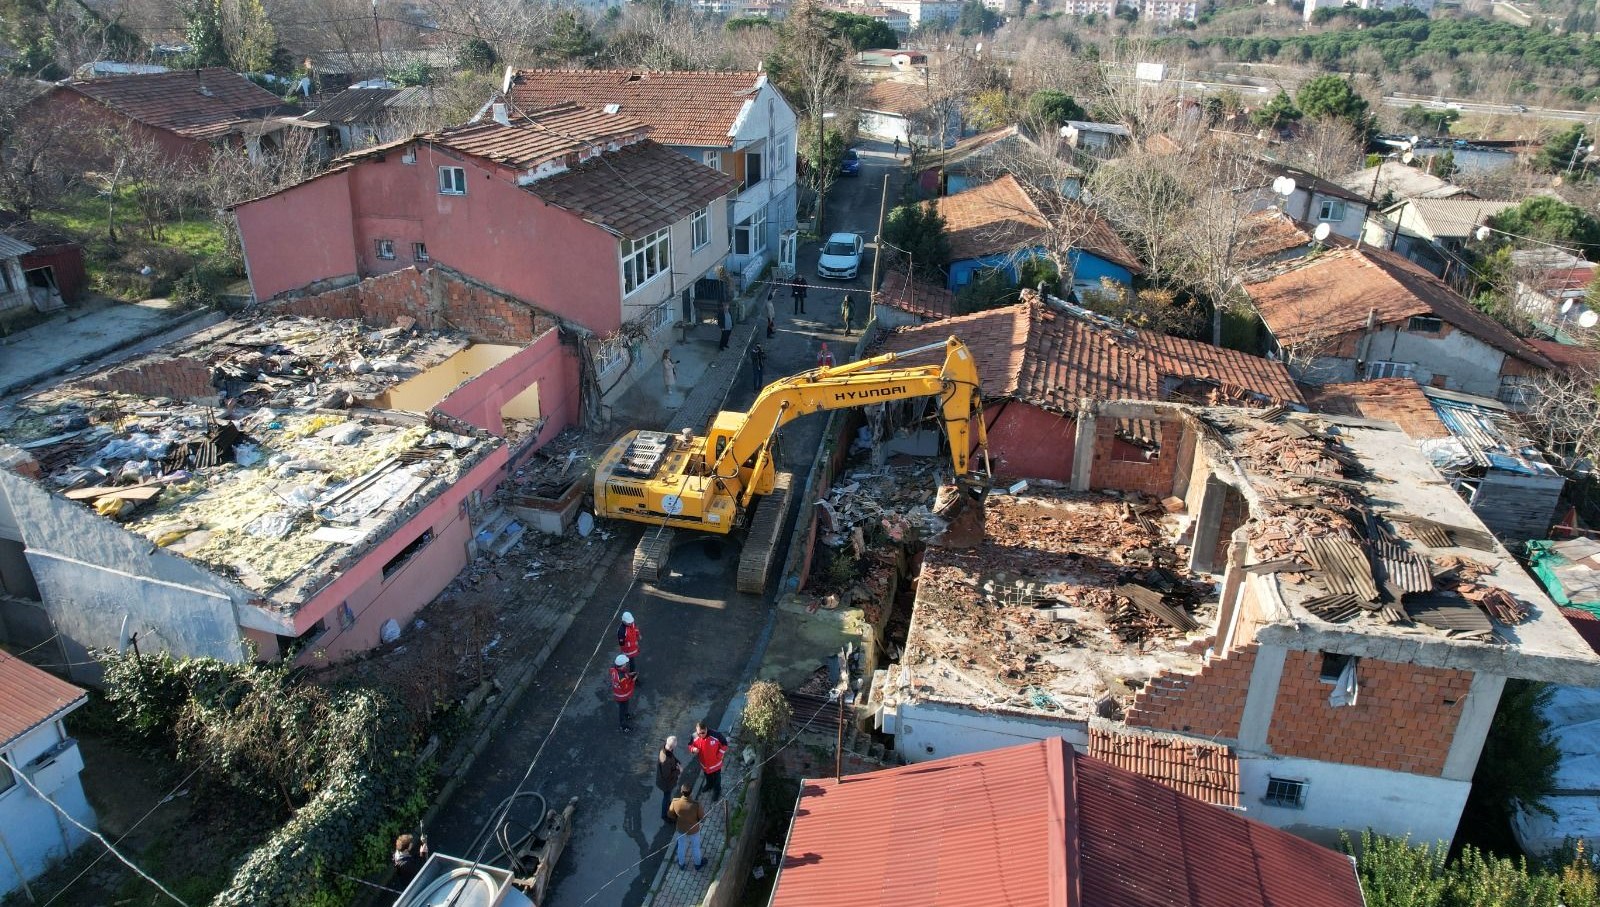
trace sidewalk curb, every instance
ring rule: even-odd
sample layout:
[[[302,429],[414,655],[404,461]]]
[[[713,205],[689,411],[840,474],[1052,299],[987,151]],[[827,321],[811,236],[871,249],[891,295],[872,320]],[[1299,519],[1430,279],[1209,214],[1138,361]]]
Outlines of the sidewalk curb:
[[[44,381],[70,372],[123,349],[175,330],[212,315],[218,316],[212,325],[228,318],[228,313],[218,308],[203,308],[184,313],[180,316],[153,326],[132,336],[109,341],[105,344],[71,360],[47,370],[0,387],[0,397],[6,397],[30,388]],[[211,325],[200,325],[198,330]]]
[[[493,707],[480,714],[471,738],[462,740],[452,751],[441,767],[464,752],[452,767],[450,777],[435,795],[433,801],[422,820],[424,825],[432,824],[464,782],[475,760],[487,748],[496,731],[525,693],[556,647],[562,640],[581,609],[565,612],[551,628],[544,645],[536,655],[521,663],[522,669],[506,688]],[[620,547],[595,567],[592,577],[582,590],[585,608],[624,548]]]

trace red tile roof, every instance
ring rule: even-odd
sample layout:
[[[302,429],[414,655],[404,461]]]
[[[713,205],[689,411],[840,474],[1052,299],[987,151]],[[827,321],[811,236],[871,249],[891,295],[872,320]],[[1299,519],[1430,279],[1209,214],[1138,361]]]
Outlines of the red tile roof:
[[[1315,412],[1352,416],[1393,422],[1408,436],[1416,440],[1450,438],[1453,434],[1440,419],[1422,388],[1415,380],[1408,378],[1389,378],[1307,387],[1307,400]]]
[[[1600,654],[1600,618],[1586,610],[1577,608],[1561,607],[1560,611],[1578,633],[1596,654]]]
[[[912,276],[903,270],[886,273],[873,299],[875,303],[893,306],[926,318],[948,318],[955,315],[955,294],[943,285]]]
[[[1360,907],[1362,899],[1353,864],[1348,858],[1288,833],[1182,795],[1154,781],[1075,751],[1061,737],[833,780],[804,783],[771,901],[772,907],[827,907],[1016,905],[1026,907]]]
[[[701,164],[652,141],[644,141],[604,154],[562,173],[530,184],[525,189],[550,203],[575,212],[586,219],[630,238],[640,238],[689,217],[692,213],[733,192],[738,184],[731,176]]]
[[[718,72],[684,71],[677,72],[579,69],[521,69],[513,73],[508,91],[514,104],[527,110],[567,101],[595,108],[616,103],[623,114],[643,120],[654,128],[653,139],[668,145],[731,147],[732,133],[746,102],[750,102],[766,78],[763,73],[747,71]]]
[[[1526,341],[1562,370],[1593,376],[1600,375],[1600,351],[1590,346],[1579,344],[1570,344],[1557,341],[1540,339]]]
[[[233,72],[221,67],[163,73],[127,75],[64,83],[58,90],[78,93],[108,106],[134,120],[196,140],[213,140],[276,115],[284,105],[280,98]]]
[[[858,109],[893,114],[905,117],[912,117],[924,113],[929,107],[927,89],[922,85],[890,79],[876,81],[868,87],[858,102]]]
[[[0,653],[0,748],[6,747],[31,730],[86,701],[87,692],[9,654]]]
[[[607,114],[598,109],[566,104],[552,107],[514,118],[506,126],[491,120],[449,128],[423,137],[433,143],[518,169],[530,169],[550,160],[586,151],[615,142],[627,143],[645,138],[651,129],[645,123],[628,116]]]
[[[1299,259],[1274,275],[1245,285],[1263,321],[1281,345],[1292,346],[1309,341],[1329,339],[1363,329],[1372,311],[1379,325],[1395,324],[1415,315],[1432,315],[1494,347],[1543,369],[1552,364],[1536,349],[1469,303],[1446,283],[1398,254],[1368,247],[1332,249],[1320,255]]]
[[[1228,746],[1164,735],[1116,731],[1092,726],[1089,731],[1089,754],[1115,766],[1161,783],[1187,796],[1219,806],[1237,809],[1240,805],[1240,783],[1237,757]]]
[[[1033,301],[906,328],[887,335],[886,346],[890,351],[914,348],[954,334],[970,347],[981,371],[984,396],[991,399],[1013,398],[1059,412],[1074,412],[1081,397],[1103,400],[1161,400],[1164,393],[1162,378],[1201,380],[1259,395],[1273,402],[1301,403],[1301,394],[1283,364],[1237,351],[1146,331],[1120,330],[1092,323],[1065,310]]]

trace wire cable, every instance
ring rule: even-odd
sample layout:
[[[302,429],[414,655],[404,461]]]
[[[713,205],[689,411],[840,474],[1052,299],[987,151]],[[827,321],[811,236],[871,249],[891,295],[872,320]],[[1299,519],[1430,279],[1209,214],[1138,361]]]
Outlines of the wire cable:
[[[111,854],[139,876],[154,886],[163,894],[183,907],[190,907],[187,903],[121,853],[97,831],[91,829],[83,824],[36,786],[31,779],[12,762],[9,754],[0,754],[0,764],[8,768],[15,779],[20,781],[70,823],[84,832],[98,840]]]

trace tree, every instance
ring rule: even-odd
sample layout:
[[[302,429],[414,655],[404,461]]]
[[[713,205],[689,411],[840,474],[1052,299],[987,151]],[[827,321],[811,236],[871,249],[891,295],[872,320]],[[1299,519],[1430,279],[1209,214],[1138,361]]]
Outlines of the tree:
[[[0,74],[0,204],[25,219],[57,200],[74,178],[75,128],[63,118],[47,116],[30,109],[29,104],[45,89],[33,80]]]
[[[1250,117],[1251,122],[1259,128],[1268,129],[1275,129],[1301,119],[1302,112],[1294,103],[1286,91],[1281,90],[1267,104],[1255,110]]]
[[[967,0],[962,6],[957,21],[957,30],[963,37],[991,33],[1001,24],[1001,17],[978,0]]]
[[[772,71],[777,84],[811,122],[810,133],[812,146],[819,154],[825,150],[824,127],[826,115],[851,94],[852,78],[848,63],[849,48],[828,11],[822,8],[817,0],[799,0],[792,8],[784,24]],[[811,170],[812,187],[817,193],[817,226],[820,233],[823,227],[827,187],[837,174],[814,166]]]
[[[187,67],[221,66],[244,72],[266,72],[271,70],[278,41],[276,31],[260,0],[193,0],[185,14],[185,34],[191,48],[184,63]]]
[[[902,251],[912,256],[909,264],[915,273],[923,277],[943,283],[943,274],[950,255],[944,220],[933,205],[925,203],[912,203],[894,208],[886,218],[883,237],[897,255]]]
[[[747,691],[742,723],[743,729],[768,752],[777,749],[792,719],[792,710],[780,685],[772,681],[762,680],[754,682]]]
[[[1334,179],[1360,167],[1363,160],[1362,149],[1365,143],[1362,137],[1348,121],[1330,117],[1318,117],[1305,123],[1286,149],[1286,162],[1326,179]]]
[[[1576,150],[1586,137],[1585,133],[1586,127],[1582,124],[1575,124],[1563,132],[1558,134],[1543,146],[1535,158],[1535,166],[1542,171],[1550,173],[1561,173],[1584,166],[1582,160],[1583,155]]]
[[[600,52],[604,45],[592,30],[583,13],[575,9],[563,9],[555,15],[551,28],[551,33],[543,48],[548,56],[560,61],[575,61],[588,59]]]
[[[1579,247],[1584,250],[1600,248],[1600,221],[1579,208],[1548,195],[1537,195],[1526,199],[1516,207],[1489,218],[1489,225],[1493,228],[1518,237],[1546,243]]]
[[[1053,89],[1047,89],[1034,92],[1029,98],[1026,107],[1029,118],[1042,128],[1052,132],[1068,121],[1082,121],[1088,119],[1088,114],[1070,94]]]
[[[1549,736],[1549,723],[1542,712],[1554,690],[1547,684],[1512,678],[1507,680],[1473,778],[1474,795],[1507,810],[1518,804],[1528,810],[1547,811],[1542,802],[1554,788],[1554,774],[1561,757],[1559,749]]]
[[[1451,124],[1460,118],[1459,111],[1448,109],[1443,110],[1426,108],[1415,103],[1403,111],[1398,117],[1401,125],[1417,133],[1438,136],[1449,134]]]
[[[976,271],[970,282],[957,291],[953,306],[957,315],[970,314],[1014,304],[1018,301],[1018,288],[1012,281],[1008,272],[1002,268],[986,268]]]
[[[831,11],[827,14],[833,19],[835,27],[853,49],[859,51],[874,49],[894,49],[899,47],[898,36],[886,22],[866,16],[849,13]]]
[[[464,42],[458,51],[457,64],[459,68],[476,72],[485,73],[493,71],[498,65],[499,57],[493,46],[482,38],[474,37]]]
[[[1315,77],[1302,84],[1295,96],[1296,105],[1304,115],[1313,118],[1328,117],[1344,120],[1365,131],[1369,124],[1368,103],[1356,90],[1352,82],[1332,74]]]

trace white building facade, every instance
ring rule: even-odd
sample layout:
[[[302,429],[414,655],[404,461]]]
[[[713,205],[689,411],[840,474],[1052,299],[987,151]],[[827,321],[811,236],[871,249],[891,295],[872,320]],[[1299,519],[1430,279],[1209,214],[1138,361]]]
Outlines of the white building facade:
[[[71,821],[95,829],[96,817],[85,796],[79,775],[84,763],[76,740],[68,735],[62,719],[88,701],[86,692],[10,655],[0,657],[0,694],[8,705],[0,719],[0,823],[0,895],[13,893],[71,853],[90,836]]]

